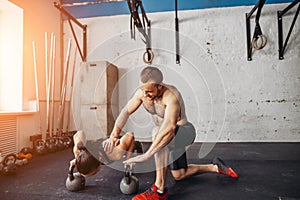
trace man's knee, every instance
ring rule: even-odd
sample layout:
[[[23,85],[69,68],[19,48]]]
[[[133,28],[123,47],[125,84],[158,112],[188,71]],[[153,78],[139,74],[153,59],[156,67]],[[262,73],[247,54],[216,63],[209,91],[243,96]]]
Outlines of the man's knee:
[[[181,169],[177,170],[171,170],[171,173],[173,177],[176,181],[183,180],[185,177],[185,169]]]
[[[126,145],[126,149],[127,151],[130,147],[131,146],[133,145],[135,140],[134,133],[132,132],[127,132],[126,134],[122,136],[120,142],[122,143],[120,144]]]
[[[120,138],[123,139],[121,138],[125,139],[126,137],[126,140],[134,140],[134,133],[132,132],[127,132]]]
[[[77,144],[80,142],[84,142],[86,141],[86,137],[84,132],[81,130],[80,130],[76,132],[73,136],[74,147],[76,148]]]
[[[78,130],[73,136],[73,140],[77,140],[82,137],[84,137],[84,132],[82,130]]]
[[[127,132],[126,134],[128,138],[128,141],[129,139],[132,143],[134,141],[135,137],[134,138],[134,133],[132,132]]]

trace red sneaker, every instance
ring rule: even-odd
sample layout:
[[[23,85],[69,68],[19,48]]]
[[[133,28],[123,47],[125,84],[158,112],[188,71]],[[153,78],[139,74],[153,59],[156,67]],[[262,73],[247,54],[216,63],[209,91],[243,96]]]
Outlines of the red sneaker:
[[[213,165],[214,164],[218,166],[218,172],[216,173],[221,174],[227,175],[233,178],[238,178],[238,174],[230,167],[227,166],[224,161],[219,158],[215,158],[213,161]]]
[[[144,192],[144,193],[139,194],[133,197],[132,200],[164,200],[168,198],[168,192],[166,188],[163,194],[159,194],[157,191],[157,188],[155,184],[152,184],[152,187]]]

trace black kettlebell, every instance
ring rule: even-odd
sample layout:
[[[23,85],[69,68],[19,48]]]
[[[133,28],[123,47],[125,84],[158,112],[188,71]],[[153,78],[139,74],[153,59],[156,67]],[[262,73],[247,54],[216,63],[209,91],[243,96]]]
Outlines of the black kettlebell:
[[[66,187],[68,190],[73,192],[83,190],[85,187],[85,179],[79,172],[75,173],[73,171],[75,167],[76,166],[72,166],[70,170],[69,171],[68,176],[66,180]]]
[[[45,153],[46,151],[45,143],[44,140],[40,139],[36,139],[38,140],[35,140],[35,144],[34,147],[35,145],[35,150],[37,153],[37,154],[41,155]]]
[[[57,150],[63,150],[65,147],[63,143],[62,137],[57,137],[56,140],[56,144]]]
[[[50,137],[51,138],[47,138],[45,144],[45,145],[47,152],[52,153],[56,151],[57,151],[56,140],[56,138]]]
[[[128,165],[126,165],[125,168],[125,175],[122,179],[120,183],[120,189],[123,194],[133,194],[138,192],[139,186],[139,182],[137,177],[133,176],[133,168]]]
[[[17,167],[15,164],[17,159],[16,155],[12,153],[5,156],[5,157],[2,162],[3,167],[2,172],[6,175],[11,175],[15,174]]]

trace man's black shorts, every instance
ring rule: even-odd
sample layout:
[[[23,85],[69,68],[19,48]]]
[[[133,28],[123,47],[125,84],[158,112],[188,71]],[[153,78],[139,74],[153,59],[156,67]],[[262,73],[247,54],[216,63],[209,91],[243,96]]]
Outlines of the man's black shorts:
[[[173,146],[169,146],[169,152],[170,150],[169,159],[169,169],[172,170],[185,169],[188,167],[187,162],[186,155],[185,150],[186,152],[186,147],[194,142],[196,136],[196,132],[194,127],[191,123],[187,122],[186,124],[180,126],[176,126],[175,133],[175,141]]]

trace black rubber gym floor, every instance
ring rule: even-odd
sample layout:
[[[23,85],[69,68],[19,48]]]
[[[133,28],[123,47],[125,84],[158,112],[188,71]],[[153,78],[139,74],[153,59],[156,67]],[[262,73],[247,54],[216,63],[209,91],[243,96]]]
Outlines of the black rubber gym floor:
[[[182,181],[174,181],[168,173],[167,179],[167,185],[169,189],[169,200],[188,200],[199,199],[203,200],[226,199],[240,199],[263,200],[274,199],[291,200],[300,199],[300,143],[222,143],[216,144],[210,153],[203,159],[198,159],[199,151],[202,144],[198,143],[192,145],[188,152],[189,163],[210,163],[213,158],[217,156],[221,157],[224,161],[238,172],[240,177],[236,180],[226,176],[213,173],[202,174]],[[83,191],[77,192],[69,192],[65,186],[65,182],[67,175],[69,162],[73,156],[70,148],[66,150],[40,156],[36,156],[26,165],[18,168],[15,175],[10,176],[0,175],[0,200],[9,199],[16,200],[51,199],[55,200],[60,199],[79,199],[104,199],[131,199],[133,195],[125,195],[120,192],[119,185],[120,181],[125,173],[107,166],[104,166],[99,173],[86,179],[86,187]],[[155,175],[153,171],[144,173],[136,173],[135,176],[139,178],[140,187],[138,192],[142,192],[148,188],[154,180]],[[140,170],[146,166],[145,164],[137,164],[135,169]],[[152,164],[154,160],[150,160],[146,165]]]

